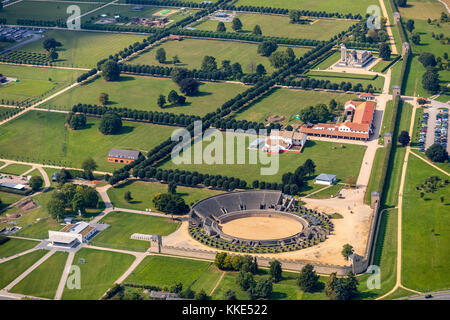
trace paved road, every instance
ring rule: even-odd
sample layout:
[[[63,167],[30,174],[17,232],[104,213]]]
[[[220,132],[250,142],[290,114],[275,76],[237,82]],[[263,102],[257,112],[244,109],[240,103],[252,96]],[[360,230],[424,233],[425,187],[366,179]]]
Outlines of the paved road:
[[[74,259],[75,253],[76,252],[71,251],[68,256],[59,284],[55,295],[54,300],[60,300],[62,296],[67,280],[69,274],[70,268],[72,265]]]
[[[21,47],[25,45],[39,40],[45,36],[42,34],[38,34],[34,33],[31,37],[31,38],[18,43],[10,47],[3,49],[5,50],[0,51],[0,54],[3,54],[7,52],[12,51]],[[22,27],[24,27],[23,25]]]

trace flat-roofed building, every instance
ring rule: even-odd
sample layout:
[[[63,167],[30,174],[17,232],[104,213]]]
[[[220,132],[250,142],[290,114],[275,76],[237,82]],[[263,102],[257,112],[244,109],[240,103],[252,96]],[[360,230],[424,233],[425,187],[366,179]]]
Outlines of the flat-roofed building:
[[[52,246],[56,246],[73,247],[78,245],[81,243],[86,243],[94,235],[96,231],[95,227],[90,225],[86,222],[82,221],[74,224],[69,224],[59,231],[49,231],[49,240]]]

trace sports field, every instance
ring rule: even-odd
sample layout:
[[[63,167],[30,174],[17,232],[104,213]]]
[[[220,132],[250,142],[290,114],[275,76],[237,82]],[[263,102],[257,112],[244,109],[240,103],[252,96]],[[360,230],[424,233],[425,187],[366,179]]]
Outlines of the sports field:
[[[152,209],[152,211],[156,211],[156,210],[152,201],[154,194],[167,192],[168,188],[167,184],[163,184],[155,182],[131,181],[130,181],[120,185],[120,186],[108,189],[108,195],[110,198],[113,205],[117,208],[124,208],[140,210]],[[181,186],[177,186],[176,192],[182,196],[186,203],[190,205],[204,198],[218,194],[223,192],[215,190],[211,190],[204,188],[194,188]],[[129,202],[124,200],[124,193],[130,191],[133,199]]]
[[[239,84],[217,83],[206,82],[200,85],[199,89],[200,93],[197,96],[187,97],[186,102],[183,106],[167,107],[162,109],[157,104],[157,100],[160,94],[167,96],[173,90],[181,94],[179,88],[172,80],[138,76],[122,75],[119,82],[106,82],[101,77],[90,83],[76,87],[55,98],[48,101],[44,105],[50,108],[69,110],[76,104],[80,103],[99,104],[98,100],[100,93],[107,93],[109,97],[108,107],[125,107],[133,109],[166,112],[177,114],[192,114],[202,116],[215,110],[232,97],[246,90],[248,88]]]
[[[83,248],[75,254],[73,265],[80,267],[81,277],[81,289],[69,289],[66,287],[63,293],[62,299],[67,300],[96,300],[100,298],[127,269],[135,259],[134,256],[120,253]]]
[[[63,45],[56,49],[59,56],[54,65],[63,66],[85,68],[89,68],[97,67],[97,62],[108,57],[111,53],[115,53],[146,38],[144,35],[125,34],[121,34],[98,32],[83,32],[63,30],[49,30],[44,33],[45,38],[22,47],[20,50],[32,52],[46,53],[43,44],[46,38],[53,38]]]
[[[6,158],[20,158],[26,161],[51,164],[52,163],[59,164],[70,167],[81,167],[81,163],[88,157],[92,157],[98,165],[98,171],[110,171],[121,166],[120,164],[109,163],[106,158],[110,148],[122,148],[140,150],[146,152],[169,137],[175,128],[163,126],[130,122],[124,122],[120,134],[107,136],[100,133],[98,129],[100,118],[88,118],[88,125],[86,129],[78,130],[67,129],[65,125],[65,114],[38,111],[31,111],[18,118],[4,125],[2,129],[3,133],[0,137],[0,155]]]
[[[360,0],[356,1],[352,0],[323,0],[319,1],[315,0],[267,0],[263,1],[257,0],[239,0],[234,3],[235,6],[262,6],[278,8],[295,9],[301,10],[320,11],[359,14],[364,16],[369,5],[378,4],[377,0]]]
[[[442,289],[448,289],[450,285],[450,277],[447,271],[450,260],[448,245],[450,238],[450,228],[448,223],[449,186],[438,188],[435,192],[425,193],[424,197],[420,198],[420,191],[416,190],[416,186],[423,183],[431,176],[438,176],[442,179],[448,179],[448,177],[414,156],[410,154],[408,164],[405,184],[404,197],[402,249],[402,282],[406,287],[424,292]],[[439,199],[444,196],[444,203]]]
[[[6,104],[10,104],[14,101],[16,102],[36,98],[41,98],[57,91],[75,82],[77,77],[83,73],[83,71],[54,69],[41,67],[32,68],[24,66],[0,65],[0,73],[8,77],[14,78],[18,80],[18,82],[11,82],[1,87],[0,103]]]
[[[279,155],[279,162],[277,168],[277,161],[273,160],[277,155],[269,155],[257,150],[248,150],[249,143],[253,142],[254,138],[245,139],[245,144],[235,143],[235,150],[227,150],[225,141],[223,149],[214,150],[217,159],[224,164],[208,164],[203,161],[201,164],[187,164],[177,165],[171,160],[166,161],[161,167],[165,169],[174,169],[178,168],[191,171],[197,171],[201,173],[216,174],[220,174],[224,176],[237,177],[246,181],[250,184],[255,180],[281,183],[281,177],[284,173],[293,172],[308,159],[312,159],[316,165],[316,173],[329,173],[336,174],[338,179],[344,180],[348,175],[358,176],[363,156],[365,151],[365,147],[356,145],[343,144],[344,148],[341,148],[341,144],[321,141],[316,141],[308,140],[306,145],[301,154],[293,153],[284,153]],[[240,150],[245,150],[245,160],[246,164],[225,164],[226,154],[234,152],[235,158]],[[203,143],[203,155],[210,155],[213,143],[204,141],[199,143]],[[272,161],[273,174],[267,175],[261,174],[261,168],[269,168],[268,161]],[[249,164],[249,158],[251,153],[258,153],[258,160],[256,164]],[[190,149],[186,152],[192,152],[191,160],[194,158],[193,154],[195,147]],[[234,137],[230,133],[228,137]]]
[[[173,56],[177,55],[181,61],[176,65],[180,67],[185,67],[189,69],[200,69],[204,56],[214,56],[219,69],[223,60],[230,60],[232,64],[236,62],[240,63],[245,74],[250,72],[248,66],[252,63],[256,65],[263,64],[268,73],[272,73],[274,69],[271,65],[269,59],[257,54],[258,44],[253,44],[228,41],[211,40],[189,39],[185,39],[181,41],[167,41],[138,56],[129,62],[135,64],[174,66],[171,62]],[[157,61],[155,57],[158,48],[163,48],[165,49],[168,62],[162,64]],[[303,56],[310,49],[300,48],[293,48],[294,52],[297,57]],[[278,50],[286,51],[286,47],[279,47]]]
[[[290,23],[289,17],[285,16],[275,16],[255,14],[251,14],[239,13],[237,16],[241,21],[243,25],[242,29],[239,33],[251,33],[255,25],[260,25],[263,36],[271,36],[308,39],[321,40],[328,40],[335,35],[349,28],[355,22],[346,20],[337,20],[321,19],[313,20],[311,24],[300,24]],[[208,20],[195,26],[195,28],[201,30],[215,31],[219,22],[216,20]],[[225,25],[227,32],[234,32],[231,21],[224,24]]]
[[[8,257],[21,252],[25,251],[34,247],[38,244],[38,242],[26,240],[10,238],[7,242],[0,245],[0,258]]]
[[[54,298],[59,282],[63,272],[68,253],[64,252],[55,252],[53,255],[34,270],[26,277],[11,289],[11,292],[51,299]]]
[[[100,221],[110,225],[107,229],[101,232],[92,239],[91,243],[98,246],[109,247],[134,251],[146,251],[150,246],[150,242],[146,241],[129,239],[133,233],[134,233],[167,235],[175,231],[179,227],[179,222],[172,221],[169,216],[168,218],[149,216],[140,214],[124,212],[111,212]]]
[[[25,0],[4,8],[0,13],[0,18],[7,18],[7,24],[16,24],[18,19],[40,20],[51,21],[66,21],[71,15],[66,12],[68,6],[73,4],[69,2],[65,3],[62,2],[30,1]],[[88,12],[100,6],[100,3],[81,3],[77,3],[81,10],[81,14]]]
[[[24,272],[49,251],[43,250],[38,250],[27,254],[11,260],[1,263],[0,264],[0,287],[3,288],[9,284],[21,274]]]
[[[273,116],[277,116],[286,117],[281,123],[301,123],[301,120],[295,120],[295,116],[301,109],[321,103],[328,105],[331,100],[334,99],[339,103],[343,104],[347,101],[356,98],[356,95],[341,94],[337,93],[320,92],[305,90],[297,90],[282,88],[276,88],[267,95],[265,95],[252,103],[241,112],[237,113],[234,117],[238,120],[244,120],[262,122],[267,122],[268,117]]]
[[[130,275],[125,281],[125,283],[143,285],[151,285],[163,288],[165,287],[169,288],[177,282],[181,282],[184,289],[191,285],[193,290],[195,290],[203,288],[208,295],[219,278],[220,274],[216,269],[211,267],[211,262],[162,256],[148,256],[141,263]]]

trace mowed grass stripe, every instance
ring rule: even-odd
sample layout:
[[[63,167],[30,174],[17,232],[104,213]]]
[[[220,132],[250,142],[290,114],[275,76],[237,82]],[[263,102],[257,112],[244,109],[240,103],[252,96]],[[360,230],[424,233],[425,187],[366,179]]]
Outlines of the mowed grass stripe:
[[[34,270],[26,277],[11,289],[11,292],[51,299],[54,298],[58,285],[63,272],[66,261],[68,256],[68,252],[55,252],[53,255]]]
[[[7,242],[0,245],[0,259],[3,258],[12,256],[30,249],[34,247],[38,244],[38,242],[26,240],[19,239],[15,239],[11,238]]]

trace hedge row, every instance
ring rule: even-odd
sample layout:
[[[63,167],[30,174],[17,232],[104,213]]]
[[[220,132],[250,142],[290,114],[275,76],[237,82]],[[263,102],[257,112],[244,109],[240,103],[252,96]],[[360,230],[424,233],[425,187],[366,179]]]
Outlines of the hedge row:
[[[77,82],[81,82],[85,80],[91,76],[95,75],[96,74],[98,70],[95,68],[94,68],[89,71],[85,73],[84,73],[77,78]]]
[[[73,106],[72,111],[89,115],[102,115],[107,112],[112,111],[118,114],[123,118],[130,120],[146,122],[158,124],[162,124],[182,126],[187,126],[195,121],[200,119],[199,116],[180,114],[175,114],[166,112],[148,111],[116,107],[107,107],[95,105],[85,104],[78,104]]]

